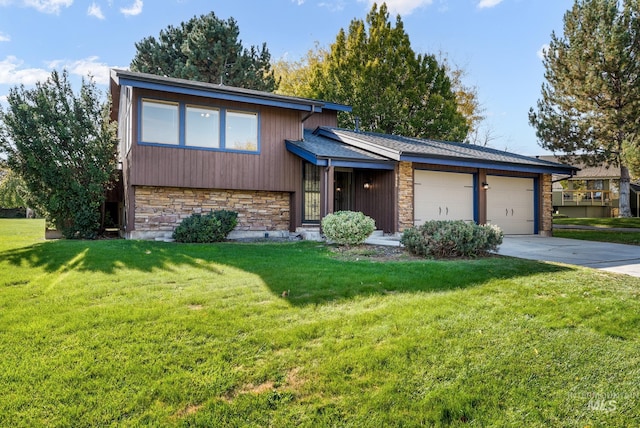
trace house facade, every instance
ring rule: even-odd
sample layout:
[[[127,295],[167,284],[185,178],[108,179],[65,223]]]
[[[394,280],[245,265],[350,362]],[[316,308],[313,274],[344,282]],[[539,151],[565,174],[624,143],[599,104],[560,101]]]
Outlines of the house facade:
[[[590,218],[617,217],[619,213],[619,194],[620,168],[612,166],[602,166],[590,167],[579,164],[574,166],[580,168],[573,174],[568,176],[560,174],[552,175],[553,187],[553,193],[552,200],[555,213],[574,218]],[[632,213],[637,216],[640,197],[637,185],[632,184],[630,188],[630,198]],[[541,159],[554,162],[559,162],[557,157],[549,155],[538,157]]]
[[[179,223],[190,214],[222,209],[238,211],[238,225],[230,237],[273,237],[318,230],[321,219],[329,213],[341,210],[361,211],[375,219],[377,229],[392,234],[431,219],[457,219],[498,225],[508,234],[550,234],[552,226],[552,174],[571,174],[575,168],[543,160],[476,146],[346,130],[337,128],[337,114],[341,111],[350,111],[350,107],[326,102],[120,70],[111,70],[112,119],[119,122],[120,154],[124,190],[121,213],[123,234],[132,239],[167,239]]]

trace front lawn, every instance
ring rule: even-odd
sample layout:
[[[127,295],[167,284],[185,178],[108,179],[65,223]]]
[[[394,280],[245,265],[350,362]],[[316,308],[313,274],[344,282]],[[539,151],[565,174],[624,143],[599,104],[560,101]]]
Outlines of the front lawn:
[[[632,245],[640,245],[640,229],[636,232],[631,232],[627,231],[621,232],[616,231],[598,230],[566,229],[554,229],[553,234],[554,237],[574,239],[593,241],[607,242]]]
[[[640,413],[640,279],[581,268],[500,257],[460,261],[376,261],[364,251],[347,258],[315,242],[195,245],[116,240],[90,241],[42,241],[43,222],[36,220],[0,220],[0,426],[342,426],[365,427],[396,426],[634,426]]]
[[[557,218],[552,221],[557,225],[569,225],[595,227],[600,228],[596,230],[578,229],[566,229],[554,228],[553,233],[554,237],[595,241],[616,243],[634,245],[640,245],[640,218]],[[612,228],[637,229],[637,232],[633,230],[629,231],[607,230]]]
[[[562,225],[571,225],[590,226],[608,228],[636,228],[640,229],[640,218],[636,217],[632,217],[630,218],[554,218],[552,223]]]

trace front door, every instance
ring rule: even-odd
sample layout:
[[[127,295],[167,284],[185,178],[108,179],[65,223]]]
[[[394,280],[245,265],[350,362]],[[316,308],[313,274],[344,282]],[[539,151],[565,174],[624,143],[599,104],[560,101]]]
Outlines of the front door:
[[[319,223],[321,215],[320,210],[321,203],[320,180],[320,167],[304,162],[303,179],[303,223]]]
[[[341,170],[335,170],[334,187],[334,211],[353,211],[354,205],[354,176],[353,171]]]

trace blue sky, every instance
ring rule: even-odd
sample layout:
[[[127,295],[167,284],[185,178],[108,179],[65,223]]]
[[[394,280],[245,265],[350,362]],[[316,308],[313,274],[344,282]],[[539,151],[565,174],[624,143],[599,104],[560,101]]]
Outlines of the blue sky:
[[[148,36],[157,36],[161,29],[212,11],[221,19],[232,17],[238,22],[244,46],[266,44],[273,58],[298,59],[317,43],[328,48],[341,28],[347,28],[352,18],[364,19],[372,4],[369,0],[92,0],[0,0],[0,101],[4,106],[9,88],[22,84],[28,86],[47,77],[53,69],[67,69],[77,82],[89,73],[106,89],[109,67],[127,68],[135,52],[135,43]],[[400,13],[415,52],[443,54],[453,63],[467,71],[465,83],[476,87],[487,118],[484,125],[495,138],[489,143],[493,147],[529,155],[542,154],[533,129],[528,125],[527,114],[539,97],[544,71],[539,53],[554,31],[561,34],[563,14],[573,5],[573,0],[391,0],[387,2],[395,23],[395,14]]]

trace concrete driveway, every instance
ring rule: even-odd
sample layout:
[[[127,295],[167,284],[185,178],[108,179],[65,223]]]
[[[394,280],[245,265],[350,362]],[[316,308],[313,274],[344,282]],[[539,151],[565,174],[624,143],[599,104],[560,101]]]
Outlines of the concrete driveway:
[[[499,248],[497,253],[502,255],[534,260],[557,262],[582,266],[640,277],[640,246],[608,243],[560,238],[544,237],[536,235],[512,235],[504,237],[503,243]]]

